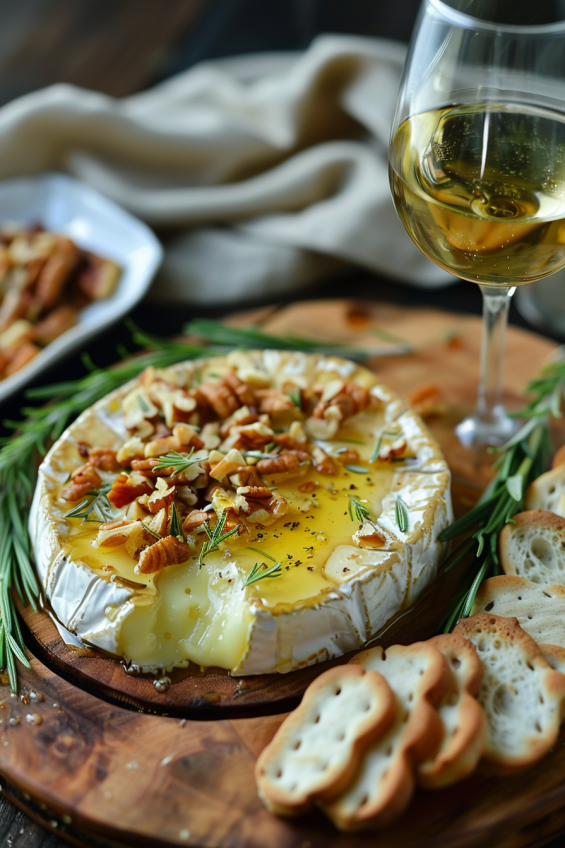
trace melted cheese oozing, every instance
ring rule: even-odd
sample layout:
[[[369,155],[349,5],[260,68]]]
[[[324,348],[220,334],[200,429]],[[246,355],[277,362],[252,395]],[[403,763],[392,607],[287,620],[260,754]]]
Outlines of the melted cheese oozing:
[[[251,526],[250,533],[234,541],[233,537],[219,550],[208,555],[199,570],[195,556],[185,563],[167,568],[153,575],[137,575],[134,571],[135,562],[122,547],[99,549],[93,546],[97,533],[97,525],[68,519],[72,526],[67,552],[88,564],[102,579],[120,582],[120,578],[138,584],[132,597],[133,609],[122,623],[118,653],[141,667],[165,667],[193,662],[206,667],[235,668],[245,655],[256,609],[262,607],[274,611],[291,611],[299,606],[317,604],[337,585],[325,572],[325,563],[338,545],[352,545],[352,535],[361,525],[349,515],[349,493],[365,503],[374,519],[380,515],[382,498],[390,491],[395,467],[388,463],[369,466],[368,459],[375,439],[366,440],[358,431],[357,435],[368,447],[334,441],[332,448],[356,447],[361,455],[359,466],[371,469],[367,474],[351,471],[339,464],[339,473],[330,479],[310,469],[306,475],[283,481],[268,480],[289,503],[288,513],[269,527]],[[272,567],[273,561],[281,563],[281,576],[262,579],[245,588],[243,584],[256,563]],[[299,486],[309,482],[318,484],[312,493],[301,492]],[[119,612],[107,607],[105,613],[110,620]]]

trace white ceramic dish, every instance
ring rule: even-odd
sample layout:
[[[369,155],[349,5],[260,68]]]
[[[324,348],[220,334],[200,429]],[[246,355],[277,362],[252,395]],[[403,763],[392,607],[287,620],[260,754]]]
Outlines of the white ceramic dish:
[[[47,346],[26,366],[12,376],[0,381],[0,402],[35,378],[46,368],[78,348],[104,329],[124,316],[145,294],[162,259],[162,247],[152,231],[142,222],[86,185],[66,175],[54,173],[31,177],[9,179],[0,183],[0,227],[9,222],[26,226],[40,223],[47,229],[68,235],[79,246],[114,260],[123,270],[115,292],[108,298],[91,304],[81,311],[78,323]]]

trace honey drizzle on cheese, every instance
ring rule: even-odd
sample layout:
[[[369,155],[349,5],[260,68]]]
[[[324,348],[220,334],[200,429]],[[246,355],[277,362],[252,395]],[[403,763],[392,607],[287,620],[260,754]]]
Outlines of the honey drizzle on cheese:
[[[310,468],[306,474],[282,481],[266,478],[266,485],[277,486],[276,492],[289,501],[288,513],[269,527],[250,526],[250,532],[207,556],[199,571],[195,556],[187,562],[150,575],[139,575],[134,572],[135,563],[123,546],[102,549],[94,547],[99,525],[67,518],[71,530],[64,551],[74,559],[84,561],[104,580],[124,578],[146,586],[132,591],[133,608],[122,624],[118,652],[141,667],[181,665],[191,661],[203,666],[236,667],[245,654],[256,610],[266,608],[273,612],[291,611],[299,606],[314,606],[336,587],[334,580],[326,575],[324,568],[331,553],[340,545],[352,545],[352,534],[361,526],[349,516],[349,494],[366,503],[372,518],[379,518],[382,498],[390,491],[397,466],[381,462],[370,467],[368,461],[374,442],[365,428],[342,433],[344,439],[354,438],[363,444],[332,441],[332,451],[353,446],[360,454],[359,466],[370,469],[366,474],[346,469],[338,462],[338,475],[328,478]],[[255,563],[274,564],[268,557],[261,558],[259,550],[281,563],[281,576],[260,580],[245,588],[243,584]],[[298,487],[307,482],[318,483],[313,493],[302,493]],[[118,612],[108,607],[105,612],[110,621]],[[373,414],[370,421],[373,433],[377,422]]]

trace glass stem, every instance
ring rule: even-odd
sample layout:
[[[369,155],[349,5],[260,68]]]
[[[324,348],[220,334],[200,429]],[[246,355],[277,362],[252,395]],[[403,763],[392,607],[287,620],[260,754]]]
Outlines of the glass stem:
[[[481,284],[480,288],[483,296],[483,324],[477,409],[475,415],[479,422],[487,427],[497,425],[503,416],[506,417],[502,401],[502,386],[505,340],[510,300],[515,291],[515,287],[493,287]]]

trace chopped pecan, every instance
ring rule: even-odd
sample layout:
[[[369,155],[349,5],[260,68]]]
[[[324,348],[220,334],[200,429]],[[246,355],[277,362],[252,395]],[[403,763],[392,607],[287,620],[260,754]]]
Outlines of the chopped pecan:
[[[234,427],[230,430],[230,436],[222,446],[225,449],[235,448],[241,451],[258,450],[274,440],[274,431],[260,422],[247,425]]]
[[[120,465],[117,459],[116,451],[104,448],[94,448],[90,450],[89,455],[88,462],[95,467],[107,472],[112,472],[120,470]]]
[[[135,459],[131,461],[131,466],[133,471],[145,477],[155,479],[161,476],[165,477],[175,469],[170,468],[155,470],[155,466],[160,464],[158,459],[154,458],[150,458],[148,459]]]
[[[71,477],[71,482],[66,485],[62,490],[61,494],[64,499],[71,501],[79,500],[85,496],[89,491],[100,488],[102,483],[102,479],[93,466],[87,463],[75,471]]]
[[[34,340],[40,344],[45,346],[71,328],[76,325],[78,318],[78,313],[73,307],[67,304],[62,304],[54,309],[39,322],[35,326],[33,332]]]
[[[194,506],[198,501],[198,495],[196,491],[192,486],[188,485],[176,486],[176,495],[185,505],[190,506]]]
[[[209,422],[203,426],[200,435],[204,448],[209,451],[213,449],[218,448],[221,442],[220,433],[220,426],[218,422]]]
[[[236,488],[244,486],[261,486],[262,482],[256,470],[255,466],[244,465],[237,469],[235,473],[231,474],[228,478],[231,484]]]
[[[373,405],[377,405],[378,401],[367,388],[354,383],[347,383],[343,384],[338,380],[327,385],[307,424],[308,428],[316,438],[331,438],[337,431],[342,422]],[[326,422],[326,427],[321,425],[322,420]]]
[[[113,481],[112,488],[108,494],[108,499],[114,507],[120,508],[130,503],[138,497],[151,493],[152,487],[148,481],[139,474],[133,473],[129,475],[122,473]]]
[[[407,445],[406,441],[403,437],[399,437],[390,442],[384,440],[379,451],[378,458],[379,460],[391,462],[396,457],[401,457],[405,455],[407,450]]]
[[[257,462],[255,466],[258,472],[265,475],[280,474],[287,474],[299,472],[312,462],[310,454],[305,451],[299,450],[288,450],[284,449],[277,455],[273,455],[273,459],[262,459]]]
[[[218,381],[202,384],[198,389],[198,396],[203,397],[207,404],[211,406],[220,419],[226,419],[242,406],[253,406],[255,402],[255,396],[253,390],[233,373],[231,371]]]
[[[288,509],[288,503],[286,499],[273,493],[270,489],[263,487],[246,486],[237,489],[235,507],[244,513],[250,523],[268,524],[285,515]]]
[[[84,267],[80,272],[77,279],[77,285],[80,291],[90,300],[99,300],[110,296],[115,288],[121,273],[120,267],[112,261],[98,256],[89,252],[84,252]]]
[[[303,493],[309,494],[315,491],[315,490],[320,485],[315,481],[308,481],[298,486],[298,490]]]
[[[255,412],[250,410],[248,406],[244,406],[239,408],[222,423],[219,431],[221,436],[225,439],[229,434],[232,427],[237,426],[241,426],[254,423],[258,421],[259,417]]]
[[[297,408],[293,401],[287,396],[282,394],[278,390],[270,388],[260,389],[255,390],[255,394],[258,404],[259,412],[268,414],[272,416],[291,410],[296,410]]]
[[[117,451],[117,460],[122,465],[129,465],[132,460],[139,460],[144,458],[144,443],[138,436],[134,436],[123,444]]]
[[[67,238],[58,238],[55,252],[47,259],[39,274],[36,285],[36,296],[45,311],[54,306],[69,281],[71,275],[78,263],[80,255],[78,248]]]
[[[213,480],[205,489],[202,495],[205,501],[212,502],[215,492],[216,492],[223,487],[219,481]]]
[[[188,514],[183,523],[183,532],[186,534],[190,534],[210,521],[211,517],[210,513],[200,510],[194,510]]]
[[[245,459],[237,449],[231,449],[225,456],[218,451],[212,451],[209,456],[210,468],[210,476],[216,480],[221,481],[225,477],[235,472],[242,466],[246,465]]]
[[[345,449],[347,450],[342,450],[337,456],[338,461],[343,464],[356,464],[360,461],[360,456],[357,450],[350,448]]]
[[[336,475],[338,471],[338,467],[334,460],[321,448],[315,445],[312,448],[312,456],[316,470],[320,473],[327,476],[332,476]]]
[[[10,289],[5,295],[0,308],[0,330],[4,331],[12,326],[15,321],[26,318],[31,300],[31,296],[29,292],[21,291],[17,289]]]
[[[134,526],[138,522],[123,519],[113,521],[104,523],[100,525],[98,531],[97,542],[100,547],[114,547],[125,543]]]
[[[179,541],[176,537],[169,536],[156,542],[143,550],[140,556],[138,564],[135,567],[135,572],[144,574],[153,573],[161,570],[166,567],[187,561],[191,554],[191,551],[188,545]]]
[[[167,509],[163,508],[150,518],[146,523],[148,528],[154,533],[160,536],[166,536],[169,522],[169,515]]]
[[[139,503],[144,507],[148,509],[151,513],[155,514],[159,512],[163,509],[167,509],[173,501],[175,493],[175,486],[168,486],[166,482],[162,477],[158,477],[156,481],[156,486],[153,492],[149,495],[144,495],[139,498]]]

